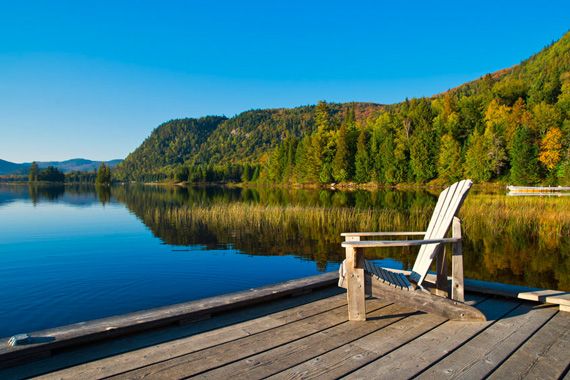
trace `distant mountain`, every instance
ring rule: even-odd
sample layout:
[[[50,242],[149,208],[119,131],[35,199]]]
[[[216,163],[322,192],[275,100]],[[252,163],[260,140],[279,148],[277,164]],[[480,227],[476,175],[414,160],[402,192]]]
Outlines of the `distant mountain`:
[[[49,166],[52,166],[64,172],[65,173],[75,171],[88,172],[97,170],[102,161],[95,161],[80,158],[61,161],[37,162],[40,168],[45,168]],[[0,175],[25,174],[28,172],[31,163],[15,163],[0,159]],[[105,161],[106,164],[113,168],[123,161],[122,159],[113,159],[115,160]]]
[[[30,164],[24,163],[26,164],[20,164],[14,163],[0,159],[0,175],[7,174],[22,174],[27,171],[28,167],[29,169]]]

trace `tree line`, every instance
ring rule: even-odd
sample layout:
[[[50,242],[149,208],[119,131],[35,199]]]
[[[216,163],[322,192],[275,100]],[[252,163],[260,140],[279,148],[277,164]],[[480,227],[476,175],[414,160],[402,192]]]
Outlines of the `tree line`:
[[[517,66],[487,75],[441,94],[384,106],[367,103],[340,104],[321,102],[316,105],[291,109],[251,110],[222,121],[216,126],[210,126],[207,119],[172,121],[158,128],[119,168],[124,180],[210,182],[248,182],[278,184],[372,183],[383,185],[394,185],[404,183],[449,183],[461,178],[470,178],[477,182],[496,182],[523,185],[570,185],[570,32],[557,41]]]
[[[70,183],[74,184],[91,183],[102,185],[107,185],[112,183],[112,175],[111,168],[103,162],[101,164],[96,172],[90,172],[74,171],[67,173],[65,173],[53,166],[49,166],[45,168],[41,169],[36,162],[32,162],[28,172],[27,180],[31,183],[45,182],[54,183]],[[20,181],[25,178],[20,177]]]
[[[413,99],[381,112],[375,117],[355,123],[354,106],[346,108],[345,117],[340,126],[331,125],[326,102],[320,102],[316,109],[316,131],[304,137],[287,136],[281,145],[274,149],[262,171],[260,178],[271,182],[323,183],[346,182],[392,184],[415,182],[423,183],[434,180],[450,182],[466,177],[481,182],[500,180],[514,184],[570,184],[570,120],[567,119],[570,101],[570,81],[565,81],[555,105],[543,101],[530,106],[522,96],[514,99],[494,98],[487,102],[481,97],[464,96],[451,92],[434,99]],[[515,91],[503,86],[502,91]]]

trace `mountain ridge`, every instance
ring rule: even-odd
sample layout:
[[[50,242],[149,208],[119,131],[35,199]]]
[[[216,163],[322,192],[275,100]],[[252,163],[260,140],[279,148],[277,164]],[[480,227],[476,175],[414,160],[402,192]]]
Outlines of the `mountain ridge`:
[[[112,168],[117,166],[124,159],[116,159],[105,161],[97,161],[80,158],[73,158],[68,160],[58,161],[37,161],[39,168],[45,168],[49,166],[52,166],[60,170],[65,173],[76,171],[89,172],[96,171],[100,164],[104,162]],[[6,160],[0,159],[0,175],[5,175],[26,174],[31,166],[31,162],[17,163],[11,162]]]

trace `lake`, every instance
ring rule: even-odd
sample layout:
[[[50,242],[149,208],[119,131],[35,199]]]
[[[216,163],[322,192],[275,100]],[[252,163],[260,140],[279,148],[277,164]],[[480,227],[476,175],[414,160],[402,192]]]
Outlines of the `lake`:
[[[439,191],[349,191],[254,188],[201,187],[171,187],[134,185],[99,188],[92,186],[36,186],[0,184],[0,337],[217,295],[335,270],[344,257],[339,234],[344,231],[369,230],[425,230]],[[472,190],[461,212],[464,227],[465,277],[570,291],[570,198],[508,197],[501,193],[485,193]],[[366,256],[389,268],[411,268],[415,259],[415,249],[372,249]]]

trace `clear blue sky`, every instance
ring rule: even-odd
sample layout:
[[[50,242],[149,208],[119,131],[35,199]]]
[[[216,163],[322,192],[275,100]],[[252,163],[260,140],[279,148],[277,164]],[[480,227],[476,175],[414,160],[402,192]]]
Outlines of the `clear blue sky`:
[[[349,1],[118,1],[22,1],[0,2],[0,158],[17,162],[36,160],[59,160],[78,157],[102,160],[124,157],[141,143],[158,124],[172,118],[222,114],[229,116],[251,108],[286,107],[315,103],[319,100],[393,103],[405,98],[434,94],[485,74],[520,62],[566,32],[570,27],[570,1]]]

